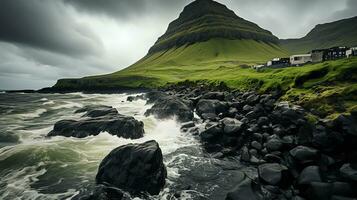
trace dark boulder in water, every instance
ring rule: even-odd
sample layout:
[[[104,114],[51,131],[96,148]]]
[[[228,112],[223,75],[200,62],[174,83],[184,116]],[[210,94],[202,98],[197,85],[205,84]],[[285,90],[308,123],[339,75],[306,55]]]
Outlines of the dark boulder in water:
[[[100,133],[105,131],[111,134],[119,137],[135,139],[143,137],[144,131],[144,126],[143,122],[139,121],[132,117],[116,114],[118,115],[111,115],[79,120],[80,121],[72,120],[62,120],[55,123],[54,128],[47,136],[59,136],[72,137],[83,138],[92,135],[97,135]]]
[[[75,113],[86,113],[82,116],[91,117],[97,117],[109,115],[113,115],[118,114],[118,111],[114,108],[110,106],[99,105],[89,105],[75,111]]]
[[[132,194],[148,193],[152,195],[157,195],[164,186],[167,175],[166,169],[163,163],[163,156],[158,144],[156,141],[150,141],[140,144],[130,144],[118,147],[109,153],[103,160],[100,165],[96,178],[96,182],[99,184],[107,184],[119,188]]]
[[[187,122],[192,120],[194,116],[193,114],[193,110],[191,106],[191,102],[187,100],[184,100],[178,97],[174,96],[167,96],[165,97],[160,99],[155,102],[151,109],[148,109],[145,114],[146,115],[153,115],[161,119],[171,118],[173,117],[177,117],[177,120],[183,122]]]

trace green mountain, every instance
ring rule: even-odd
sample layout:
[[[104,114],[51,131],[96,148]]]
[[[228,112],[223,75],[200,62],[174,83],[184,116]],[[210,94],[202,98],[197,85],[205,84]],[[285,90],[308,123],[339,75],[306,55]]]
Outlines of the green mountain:
[[[324,24],[320,24],[310,31],[305,37],[298,39],[294,39],[280,40],[280,45],[284,48],[288,50],[292,53],[305,53],[310,51],[314,49],[327,48],[335,46],[357,46],[357,16],[352,18],[346,19]]]
[[[142,87],[156,87],[161,86],[167,83],[174,83],[188,79],[195,80],[209,79],[212,75],[213,79],[217,77],[215,73],[224,71],[224,69],[234,69],[239,70],[240,66],[250,64],[263,63],[270,59],[276,57],[285,56],[289,54],[278,45],[278,39],[270,32],[259,27],[258,25],[239,17],[231,10],[224,5],[211,0],[197,0],[186,6],[178,18],[171,22],[167,30],[150,49],[147,55],[136,63],[123,70],[110,74],[101,76],[87,77],[80,79],[69,79],[59,80],[54,87],[58,89],[76,89],[80,90],[101,89],[106,89]]]

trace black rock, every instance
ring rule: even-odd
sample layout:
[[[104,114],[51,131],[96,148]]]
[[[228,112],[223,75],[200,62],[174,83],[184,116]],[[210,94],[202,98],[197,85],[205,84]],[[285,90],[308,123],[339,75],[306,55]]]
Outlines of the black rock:
[[[207,114],[211,114],[208,116],[218,116],[218,114],[223,113],[227,113],[227,112],[229,108],[226,102],[224,102],[217,100],[212,100],[202,99],[197,103],[196,110],[198,115],[203,118],[206,119]]]
[[[226,199],[227,200],[262,200],[263,198],[261,194],[261,192],[256,183],[253,182],[253,181],[248,178],[247,178],[241,182],[236,188],[227,194]]]
[[[263,164],[258,167],[258,171],[260,179],[264,182],[270,185],[279,185],[286,184],[288,180],[289,176],[288,168],[285,166],[280,164],[274,163],[266,163],[268,164]]]
[[[274,139],[274,137],[270,139],[269,139],[266,144],[266,147],[269,152],[278,151],[283,147],[282,141],[276,137]]]
[[[152,104],[156,102],[158,100],[160,100],[167,97],[168,96],[170,96],[164,92],[158,91],[152,91],[147,93],[144,96],[147,101],[147,104]]]
[[[117,115],[112,115],[93,118],[78,120],[80,121],[72,120],[62,120],[55,123],[54,128],[47,136],[59,136],[72,137],[83,138],[92,135],[97,135],[101,132],[105,131],[111,134],[119,137],[135,139],[143,137],[144,131],[144,126],[143,122],[139,121],[132,117],[116,114]]]
[[[332,194],[332,184],[328,183],[318,182],[311,182],[308,187],[306,191],[304,191],[304,192],[309,199],[318,200],[327,200],[331,198]]]
[[[205,130],[200,133],[200,139],[206,142],[210,142],[214,143],[217,142],[222,139],[223,131],[223,130],[220,124],[216,124],[216,125],[211,126]]]
[[[333,194],[336,195],[351,197],[355,197],[357,196],[357,192],[356,190],[357,186],[355,183],[354,185],[350,183],[344,182],[334,182],[333,184],[332,182],[333,188]]]
[[[82,116],[91,117],[99,117],[109,115],[114,115],[118,114],[118,111],[114,108],[110,106],[99,105],[89,105],[75,111],[75,113],[82,113],[87,112]]]
[[[318,158],[319,154],[318,150],[316,150],[316,149],[304,146],[298,146],[293,149],[289,151],[289,154],[298,162],[302,164],[309,163],[314,161]]]
[[[153,115],[161,119],[171,118],[176,116],[178,121],[184,122],[191,121],[193,118],[193,111],[191,107],[191,102],[180,98],[175,96],[167,96],[155,102],[152,108],[148,109],[145,113],[146,116],[151,115]]]
[[[298,184],[301,185],[306,185],[311,183],[312,182],[321,182],[321,178],[320,171],[318,166],[309,166],[304,169],[303,170],[298,178]]]
[[[165,165],[164,167],[162,153],[157,142],[155,141],[149,141],[141,144],[130,144],[118,147],[112,151],[104,158],[99,167],[96,177],[96,182],[99,184],[107,184],[119,188],[132,194],[148,193],[156,196],[165,185],[165,179],[167,175]]]
[[[340,168],[340,172],[341,176],[345,178],[346,180],[353,181],[357,182],[357,167],[350,165],[352,164],[347,163],[345,164]]]
[[[232,118],[225,118],[221,120],[222,123],[224,127],[223,129],[225,134],[232,134],[236,133],[241,130],[243,123],[240,121],[236,119]]]
[[[257,141],[253,141],[252,143],[251,141],[251,146],[257,150],[261,150],[262,149],[262,145],[258,142]]]
[[[203,95],[202,95],[201,99],[207,99],[223,101],[225,100],[225,94],[222,92],[209,92],[207,93]]]
[[[242,147],[240,152],[241,156],[242,157],[240,157],[242,161],[249,162],[251,158],[249,150],[245,145],[244,147]]]
[[[335,130],[343,130],[344,133],[349,134],[355,136],[357,136],[357,117],[353,115],[339,115],[333,122],[333,123]]]
[[[261,126],[268,125],[269,123],[269,119],[266,117],[260,117],[258,120],[258,125]]]

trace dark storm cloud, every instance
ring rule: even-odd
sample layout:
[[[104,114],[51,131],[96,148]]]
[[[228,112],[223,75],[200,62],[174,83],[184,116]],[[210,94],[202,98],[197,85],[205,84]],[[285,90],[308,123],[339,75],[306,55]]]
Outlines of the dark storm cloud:
[[[100,53],[101,41],[94,35],[92,31],[85,26],[77,23],[70,17],[68,12],[61,1],[22,0],[2,0],[0,7],[0,40],[12,43],[29,46],[69,55],[82,55]]]
[[[150,17],[150,14],[159,14],[164,17],[173,12],[175,13],[192,0],[106,0],[105,2],[96,0],[63,0],[67,3],[72,5],[80,11],[85,11],[93,13],[98,13],[125,19],[132,17],[142,16],[146,17]]]

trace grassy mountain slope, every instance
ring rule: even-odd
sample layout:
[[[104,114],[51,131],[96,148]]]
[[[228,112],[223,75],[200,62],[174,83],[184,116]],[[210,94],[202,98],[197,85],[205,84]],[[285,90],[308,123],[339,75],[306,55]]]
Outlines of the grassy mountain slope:
[[[225,5],[219,3],[211,0],[196,0],[185,7],[178,18],[169,24],[167,31],[165,32],[149,50],[149,54],[171,49],[186,45],[207,41],[213,38],[222,38],[234,40],[235,39],[251,39],[268,43],[277,43],[278,39],[269,31],[262,29],[258,25],[237,16],[233,11],[228,9]]]
[[[226,76],[222,76],[223,69],[228,68],[238,69],[234,76],[239,76],[239,66],[244,65],[264,62],[269,59],[279,56],[284,56],[288,55],[286,51],[282,50],[278,45],[250,40],[238,40],[216,39],[211,40],[177,48],[175,48],[165,51],[152,54],[145,57],[133,65],[121,71],[106,75],[89,77],[78,79],[65,79],[58,82],[54,87],[66,89],[76,88],[79,90],[86,90],[90,88],[103,89],[126,87],[132,88],[139,87],[146,87],[153,88],[162,86],[168,83],[175,83],[186,80],[188,77],[192,80],[209,79],[210,77],[215,79],[219,78],[224,80]],[[229,77],[231,74],[227,74]]]
[[[318,25],[313,29],[304,37],[300,39],[296,39],[280,40],[280,45],[292,53],[305,53],[310,51],[314,49],[327,48],[335,46],[357,46],[357,17],[352,17],[354,18],[345,19],[329,23],[323,24]]]

